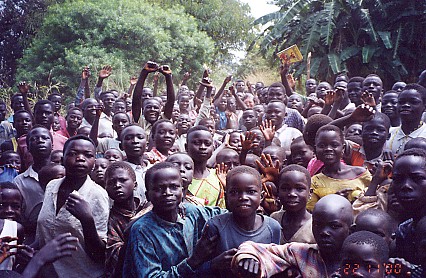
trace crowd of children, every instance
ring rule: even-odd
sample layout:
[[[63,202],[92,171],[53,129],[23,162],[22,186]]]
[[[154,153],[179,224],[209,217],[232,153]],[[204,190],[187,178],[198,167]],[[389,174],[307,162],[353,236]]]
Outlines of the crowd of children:
[[[103,66],[92,94],[89,86],[90,68],[84,67],[74,102],[64,106],[59,91],[51,91],[47,100],[29,102],[30,86],[24,82],[19,83],[18,92],[11,97],[9,117],[0,112],[0,276],[11,277],[369,277],[426,277],[426,126],[423,122],[426,103],[425,70],[416,84],[397,83],[384,85],[380,77],[374,74],[363,77],[337,76],[333,84],[308,78],[304,92],[296,92],[287,79],[288,65],[280,67],[281,81],[266,86],[261,81],[254,84],[227,76],[216,92],[207,69],[199,79],[187,72],[176,90],[170,67],[147,61],[137,78],[132,78],[128,92],[104,91],[103,82],[113,73],[111,66]],[[158,83],[160,73],[165,77],[164,93]],[[187,84],[190,78],[198,85],[192,92]],[[150,74],[154,75],[153,89],[146,84]],[[6,111],[9,105],[0,101],[0,111]]]

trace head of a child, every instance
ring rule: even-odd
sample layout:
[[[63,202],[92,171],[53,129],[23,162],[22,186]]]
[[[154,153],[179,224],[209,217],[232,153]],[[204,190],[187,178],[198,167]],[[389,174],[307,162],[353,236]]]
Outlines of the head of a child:
[[[61,150],[54,150],[50,155],[50,162],[57,164],[62,164],[63,156],[63,151]]]
[[[26,137],[26,141],[29,151],[35,160],[42,159],[49,159],[52,149],[53,139],[51,134],[49,130],[43,126],[34,126],[29,132]]]
[[[65,142],[63,150],[64,151],[63,164],[66,170],[66,177],[72,179],[82,179],[87,177],[93,169],[95,161],[95,154],[96,154],[94,142],[89,138],[83,135],[77,135],[70,138]]]
[[[326,125],[330,123],[333,119],[326,115],[321,114],[317,114],[310,117],[307,122],[304,129],[303,133],[303,137],[306,144],[314,148],[315,148],[315,140],[316,134],[319,128]]]
[[[225,198],[227,207],[232,213],[234,218],[239,218],[241,219],[249,217],[254,217],[262,199],[262,187],[260,175],[258,171],[248,166],[238,166],[227,173],[226,180],[226,189]]]
[[[108,114],[112,111],[115,100],[115,97],[112,91],[104,91],[106,92],[102,92],[100,96],[100,100],[101,100],[104,106],[104,112]]]
[[[212,136],[213,137],[216,131],[215,127],[215,123],[214,119],[210,118],[205,118],[200,120],[199,125],[202,126],[206,127],[208,129]]]
[[[404,89],[398,96],[398,102],[397,107],[401,122],[402,128],[406,122],[408,124],[411,123],[416,123],[421,121],[422,115],[425,109],[426,99],[426,88],[420,85],[416,84],[408,84]]]
[[[426,208],[424,205],[426,201],[426,150],[414,148],[405,151],[396,157],[393,167],[391,187],[398,201],[407,212],[416,220],[418,220],[426,214]]]
[[[322,108],[321,106],[311,106],[313,107],[309,108],[307,115],[307,119],[309,119],[314,115],[316,115],[321,114]]]
[[[242,149],[241,134],[241,133],[237,131],[233,131],[229,133],[229,145],[237,150],[238,153],[240,153]]]
[[[114,103],[112,111],[114,115],[118,113],[125,112],[123,113],[127,112],[127,105],[125,100],[121,99],[117,99]]]
[[[426,138],[421,137],[417,137],[410,140],[405,144],[404,149],[405,150],[411,149],[414,148],[419,148],[425,150],[426,150]]]
[[[213,139],[212,135],[209,131],[205,126],[199,126],[201,125],[190,128],[187,134],[187,140],[186,147],[188,155],[193,159],[194,163],[206,163],[211,156],[214,148],[213,143]]]
[[[123,161],[123,155],[120,150],[119,150],[115,148],[110,148],[112,149],[108,149],[104,154],[104,158],[108,160],[111,163],[119,161]]]
[[[110,161],[105,158],[97,158],[93,169],[90,175],[93,181],[99,185],[100,185],[105,188],[105,179],[104,181],[105,172],[110,163]]]
[[[311,182],[311,177],[307,169],[299,165],[293,164],[283,168],[279,174],[278,191],[278,196],[279,200],[285,211],[292,212],[297,212],[302,210],[306,210],[306,205],[308,201],[311,194],[310,190]]]
[[[287,104],[287,99],[286,92],[285,88],[281,82],[276,82],[269,86],[267,92],[267,98],[268,102],[276,101],[280,102],[285,105]]]
[[[361,135],[363,126],[359,123],[353,123],[346,128],[345,133],[345,138],[355,136],[359,136]]]
[[[14,119],[13,125],[16,130],[17,134],[17,138],[25,134],[27,134],[32,127],[33,125],[33,121],[32,117],[27,111],[23,110],[20,110],[15,112],[13,116],[13,121]]]
[[[378,75],[374,74],[369,74],[364,80],[362,84],[362,90],[372,94],[375,100],[376,104],[379,104],[383,89],[383,83],[381,79]]]
[[[129,115],[125,112],[118,112],[114,114],[112,118],[112,126],[115,131],[116,131],[118,136],[120,136],[121,133],[124,128],[130,124],[130,119]]]
[[[194,167],[194,163],[192,159],[188,154],[184,153],[175,153],[171,155],[166,159],[166,162],[169,162],[175,165],[180,171],[181,178],[184,191],[184,196],[185,196],[188,189],[188,185],[192,183]]]
[[[133,203],[133,191],[137,184],[136,179],[136,175],[130,164],[123,161],[118,161],[108,165],[104,172],[104,176],[105,188],[109,196],[114,202],[114,206],[119,206],[124,203]]]
[[[273,124],[276,128],[277,129],[281,127],[286,113],[286,107],[283,102],[277,101],[272,101],[267,105],[265,113],[265,118]]]
[[[279,169],[280,169],[285,165],[286,159],[286,152],[284,148],[275,145],[271,145],[263,149],[262,154],[266,155],[270,155],[271,159],[274,164],[278,162],[279,164]]]
[[[333,165],[340,162],[343,155],[344,149],[344,137],[343,133],[339,127],[332,125],[327,125],[318,129],[316,136],[315,142],[316,154],[318,159],[324,163],[325,167]]]
[[[396,91],[398,93],[402,92],[407,84],[405,82],[399,81],[397,82],[395,82],[392,87],[392,90]]]
[[[41,168],[39,172],[38,171],[39,179],[39,183],[42,188],[46,188],[47,184],[52,180],[61,178],[65,176],[65,169],[62,165],[54,163],[49,163],[49,164]]]
[[[362,104],[363,103],[361,98],[362,94],[362,84],[364,80],[364,78],[362,77],[356,76],[358,77],[352,77],[349,81],[347,85],[348,96],[351,102],[355,104],[357,106]]]
[[[383,94],[382,101],[381,112],[385,114],[391,119],[397,118],[399,117],[397,109],[398,99],[398,97],[399,93],[393,90],[389,90],[391,91],[388,91]]]
[[[257,122],[258,118],[256,111],[252,109],[248,109],[244,111],[242,117],[243,125],[247,128],[245,129],[249,130],[257,126]]]
[[[356,218],[352,230],[356,232],[359,231],[367,231],[372,232],[376,234],[384,239],[388,245],[392,242],[392,235],[395,231],[397,227],[397,224],[389,214],[381,210],[377,209],[367,209],[359,214]]]
[[[189,115],[184,113],[183,113],[179,115],[176,122],[176,126],[178,134],[179,135],[186,134],[191,126],[191,119]]]
[[[325,98],[327,91],[333,90],[332,89],[332,85],[327,82],[323,81],[325,82],[320,82],[316,88],[316,92],[317,98],[321,99],[325,99]]]
[[[361,134],[364,148],[371,149],[369,150],[378,148],[382,149],[388,137],[390,126],[390,121],[389,117],[382,113],[376,112],[371,120],[367,121],[363,123],[362,133]]]
[[[146,142],[147,142],[145,130],[141,127],[132,123],[131,125],[125,127],[122,131],[120,137],[120,149],[124,151],[129,161],[131,162],[139,160],[142,156],[146,149]]]
[[[351,203],[345,198],[339,195],[331,194],[320,199],[316,204],[313,210],[312,217],[312,231],[319,248],[320,253],[322,257],[328,256],[335,257],[340,253],[343,242],[349,234],[350,228],[353,223],[353,212]]]
[[[306,168],[308,166],[309,162],[315,155],[312,147],[306,144],[302,136],[300,136],[292,141],[290,148],[291,153],[290,157],[291,159],[291,163],[293,163],[302,166]]]
[[[307,95],[308,95],[312,93],[316,93],[315,92],[317,85],[317,81],[314,79],[307,79],[305,83],[306,96]]]
[[[170,121],[165,119],[161,119],[156,122],[155,123],[152,127],[151,133],[153,141],[157,150],[158,150],[163,153],[168,153],[168,152],[173,145],[175,141],[176,137],[176,128],[174,124]]]
[[[67,128],[71,130],[77,130],[81,124],[83,119],[83,112],[80,108],[76,107],[75,107],[68,110],[66,118],[67,124]]]
[[[181,176],[179,169],[171,162],[161,162],[154,165],[147,170],[145,177],[146,194],[147,200],[151,202],[153,206],[153,212],[163,218],[176,221],[178,208],[183,199],[183,190]],[[172,216],[174,219],[168,219]]]
[[[343,243],[341,255],[341,264],[340,273],[341,277],[360,277],[379,278],[383,278],[386,270],[385,265],[389,258],[389,247],[383,238],[374,233],[367,231],[358,231],[348,236]]]
[[[87,137],[91,136],[90,135],[91,128],[88,126],[82,126],[84,127],[80,127],[77,131],[77,135],[83,135]]]
[[[61,129],[60,120],[59,122],[59,117],[55,115],[53,118],[52,128],[53,132],[54,130],[55,132],[60,130]]]
[[[45,127],[46,127],[49,131],[52,126],[52,125],[54,118],[54,106],[52,102],[48,100],[44,99],[45,100],[39,100],[34,106],[34,116],[35,124],[44,126]]]
[[[259,170],[258,166],[256,162],[258,159],[260,162],[260,157],[252,153],[248,153],[246,157],[245,165],[257,170],[257,171]]]
[[[6,151],[2,153],[0,157],[0,166],[9,165],[10,165],[16,169],[19,172],[21,168],[21,159],[18,153],[17,153],[13,151]]]
[[[230,170],[240,165],[239,155],[235,150],[227,148],[225,148],[218,152],[216,158],[216,164],[222,164],[222,163],[226,166],[228,170]]]
[[[12,220],[16,221],[20,220],[21,215],[22,211],[23,198],[18,188],[14,183],[8,182],[0,182],[0,218]]]
[[[287,107],[290,108],[297,110],[300,114],[303,110],[303,108],[304,104],[303,99],[301,95],[295,93],[291,95],[290,95],[288,99]]]
[[[250,130],[250,132],[254,134],[253,145],[251,149],[248,151],[258,156],[261,156],[261,154],[265,146],[265,139],[263,134],[259,128],[260,127],[256,127]]]

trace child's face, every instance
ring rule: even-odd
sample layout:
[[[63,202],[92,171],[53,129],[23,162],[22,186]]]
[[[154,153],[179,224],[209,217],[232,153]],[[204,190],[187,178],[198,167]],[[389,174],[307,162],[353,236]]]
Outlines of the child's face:
[[[180,149],[179,145],[175,142],[171,148],[169,150],[169,154],[173,154],[179,152],[180,150]]]
[[[252,110],[247,110],[249,111],[244,111],[242,117],[244,126],[249,130],[254,127],[256,126],[257,122],[257,118],[255,112]]]
[[[82,127],[78,129],[77,134],[85,135],[85,136],[89,137],[91,129],[89,128],[91,127],[86,126],[84,127]]]
[[[173,123],[169,122],[163,122],[158,125],[154,136],[154,140],[156,148],[160,150],[169,150],[173,145],[175,141],[176,135],[176,129]]]
[[[347,86],[348,96],[351,102],[357,105],[361,103],[362,103],[361,97],[362,93],[362,86],[360,82],[349,82]]]
[[[116,134],[120,135],[123,129],[130,124],[128,117],[127,118],[126,114],[121,113],[116,115],[113,118],[113,129],[118,133]]]
[[[304,210],[306,209],[306,205],[309,198],[310,192],[310,188],[307,181],[304,173],[297,171],[290,171],[286,172],[280,176],[279,183],[278,196],[281,204],[286,211],[295,211],[293,212]]]
[[[325,99],[326,92],[332,89],[330,84],[327,82],[320,82],[316,89],[316,94],[318,98]]]
[[[304,143],[300,143],[296,144],[292,144],[290,150],[291,148],[291,162],[302,166],[306,168],[310,160],[314,157],[314,153],[312,149]]]
[[[278,161],[279,165],[280,169],[281,168],[284,162],[285,158],[284,158],[279,154],[277,150],[269,149],[265,149],[261,152],[266,155],[268,154],[270,155],[272,160],[274,164]]]
[[[421,119],[422,114],[425,109],[421,94],[415,90],[405,90],[399,94],[398,99],[398,105],[397,105],[399,116],[400,114],[401,121],[405,122],[409,122],[414,120]]]
[[[82,122],[83,118],[83,114],[81,111],[77,110],[72,110],[68,113],[67,118],[67,124],[68,128],[75,130],[78,129]]]
[[[346,131],[346,135],[347,137],[352,136],[360,136],[362,132],[362,125],[358,124],[351,124]]]
[[[111,163],[118,161],[122,161],[123,159],[122,154],[116,149],[110,149],[105,152],[104,157],[106,159]]]
[[[285,115],[285,106],[281,103],[277,102],[273,102],[269,104],[268,103],[265,114],[266,119],[271,121],[273,125],[277,126],[280,125],[281,125]]]
[[[50,160],[52,162],[57,164],[61,164],[62,162],[63,157],[63,153],[61,152],[55,152],[55,153],[51,155]]]
[[[303,108],[303,103],[302,99],[299,95],[293,94],[288,99],[287,107],[290,108],[292,108],[298,110],[300,112],[302,112]]]
[[[161,110],[161,105],[159,101],[155,99],[151,98],[150,98],[144,101],[143,111],[143,114],[145,118],[148,122],[153,123],[157,120],[160,114]]]
[[[383,223],[383,221],[380,217],[373,215],[365,215],[362,217],[358,217],[355,222],[355,227],[356,227],[355,231],[369,231],[376,234],[380,236],[385,240],[388,245],[391,243],[392,239],[392,233],[388,231],[389,229],[388,225],[390,225],[390,223]]]
[[[188,114],[181,114],[177,119],[177,125],[176,123],[177,128],[181,135],[182,134],[187,133],[187,132],[191,126],[191,120]]]
[[[315,207],[313,212],[313,216],[312,231],[315,239],[319,247],[320,251],[324,252],[328,254],[333,253],[340,253],[342,245],[345,239],[349,235],[350,225],[346,220],[347,215],[343,215],[345,212],[342,213],[340,210],[334,209],[327,209],[323,207],[319,208]]]
[[[21,216],[22,204],[22,197],[19,191],[20,190],[12,189],[2,189],[0,195],[0,218],[5,219],[13,220],[15,221],[19,220]]]
[[[49,158],[52,148],[52,139],[51,139],[49,131],[43,128],[33,128],[28,135],[28,144],[29,142],[28,149],[34,158]]]
[[[167,161],[172,163],[176,165],[180,170],[181,179],[182,179],[184,186],[188,186],[192,181],[193,178],[194,164],[192,160],[188,155],[184,154],[175,154],[168,157]]]
[[[228,101],[226,97],[222,97],[219,103],[218,104],[217,109],[218,107],[219,111],[225,111],[227,106],[227,101]]]
[[[39,106],[38,107],[38,108],[34,110],[34,115],[35,123],[38,124],[42,125],[49,129],[51,128],[53,121],[54,116],[53,113],[53,107],[49,104],[44,104]]]
[[[188,95],[182,95],[179,99],[179,109],[182,111],[186,111],[189,107],[189,103],[190,99]]]
[[[374,247],[370,244],[360,244],[350,243],[342,250],[342,254],[341,270],[340,274],[344,277],[359,277],[380,278],[384,278],[384,266],[382,261],[380,257],[377,253]]]
[[[229,145],[237,149],[237,152],[241,152],[242,147],[240,134],[235,132],[234,132],[230,134],[229,141]]]
[[[148,186],[147,195],[147,199],[153,204],[153,209],[157,214],[161,214],[173,212],[177,211],[179,205],[182,201],[183,195],[183,188],[181,182],[181,176],[179,170],[175,168],[165,168],[167,169],[162,169],[154,174],[154,179],[156,182]]]
[[[379,77],[375,76],[371,76],[366,78],[365,79],[363,83],[363,91],[367,91],[368,93],[372,93],[377,104],[382,92],[383,81]]]
[[[402,157],[396,160],[393,169],[392,183],[391,186],[396,197],[404,208],[412,213],[425,210],[423,208],[426,199],[426,182],[425,161],[424,159],[418,156],[411,155]]]
[[[32,121],[31,116],[27,113],[20,113],[14,116],[14,126],[17,131],[18,134],[27,134],[32,127]]]
[[[239,154],[234,151],[230,151],[226,153],[221,153],[219,157],[218,155],[216,159],[217,164],[219,164],[224,163],[227,167],[228,170],[230,170],[234,168],[235,167],[240,165]]]
[[[109,160],[108,160],[104,158],[100,158],[96,159],[94,168],[91,174],[92,179],[98,184],[101,185],[105,184],[104,183],[104,178],[105,172],[107,168],[110,163]]]
[[[62,97],[58,95],[54,95],[51,97],[51,101],[54,105],[54,111],[57,112],[60,110],[62,102]]]
[[[252,175],[248,173],[238,173],[231,178],[227,186],[226,193],[226,198],[227,208],[232,212],[235,217],[245,217],[255,215],[261,201],[261,186],[256,178]]]
[[[82,139],[78,139],[71,142],[65,150],[64,157],[64,166],[66,170],[67,175],[71,175],[79,178],[85,177],[90,173],[93,168],[95,161],[95,147],[90,141]]]
[[[318,159],[322,161],[326,165],[331,165],[336,163],[340,163],[340,160],[343,154],[343,150],[344,148],[343,143],[339,135],[336,131],[321,131],[316,137],[315,144],[316,142],[316,154]]]
[[[11,165],[12,166],[19,172],[21,168],[21,161],[20,156],[16,153],[9,153],[5,159],[5,164]]]
[[[137,126],[130,126],[123,130],[121,136],[121,147],[125,152],[128,158],[129,157],[139,157],[145,152],[146,144],[146,137],[145,132],[141,127]]]
[[[114,103],[113,108],[113,113],[115,114],[121,112],[126,112],[126,104],[124,102],[118,101]]]
[[[209,133],[210,132],[212,136],[214,136],[215,130],[215,123],[214,121],[210,119],[210,120],[205,121],[203,125],[204,126],[209,129]]]
[[[105,188],[110,198],[116,203],[124,202],[128,200],[133,197],[133,191],[136,184],[136,180],[133,180],[131,176],[127,170],[122,168],[117,168],[109,174],[106,178],[105,183]]]
[[[187,148],[188,153],[195,162],[202,161],[207,161],[211,157],[213,150],[213,142],[212,135],[208,131],[200,130],[199,131],[195,131],[189,134]]]
[[[362,132],[362,138],[364,145],[370,144],[371,145],[383,146],[385,143],[387,139],[388,135],[388,130],[385,125],[383,119],[377,118],[373,118],[373,119],[367,122],[365,122]]]
[[[397,107],[398,101],[398,94],[394,93],[386,93],[382,98],[382,104],[381,109],[382,113],[386,114],[389,118],[393,118],[398,117]]]
[[[52,127],[53,131],[57,131],[61,129],[60,122],[59,123],[59,118],[55,116],[53,122]]]
[[[257,155],[260,156],[264,147],[265,141],[264,137],[261,131],[257,129],[255,130],[250,131],[255,134],[255,136],[253,142],[252,152]]]

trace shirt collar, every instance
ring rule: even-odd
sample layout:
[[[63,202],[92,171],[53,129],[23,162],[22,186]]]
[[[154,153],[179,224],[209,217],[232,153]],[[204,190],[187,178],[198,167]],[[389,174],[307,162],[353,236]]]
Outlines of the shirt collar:
[[[39,181],[38,177],[38,173],[34,171],[33,166],[32,168],[32,164],[23,174],[23,176],[27,178],[28,177],[30,177],[36,180],[37,181]]]

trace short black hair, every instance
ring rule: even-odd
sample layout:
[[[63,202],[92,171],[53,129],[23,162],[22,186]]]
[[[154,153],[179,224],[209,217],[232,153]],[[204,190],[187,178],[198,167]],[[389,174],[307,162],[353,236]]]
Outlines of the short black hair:
[[[53,97],[54,96],[58,96],[62,98],[62,95],[57,91],[52,91],[48,96],[47,98],[50,102]]]
[[[208,128],[204,126],[199,124],[199,125],[192,127],[188,130],[187,135],[187,143],[189,142],[189,138],[191,134],[191,133],[199,131],[205,131],[209,133],[210,135],[210,132]]]
[[[153,124],[151,130],[151,134],[150,132],[152,139],[156,133],[158,126],[163,123],[169,123],[173,125],[174,126],[173,122],[169,121],[171,120],[165,119],[160,119],[158,120]]]
[[[315,114],[310,117],[305,125],[305,127],[303,133],[303,137],[306,143],[307,144],[313,147],[315,146],[315,140],[316,134],[319,128],[328,124],[334,120],[330,117],[326,115],[322,114]]]
[[[204,118],[200,120],[198,126],[203,126],[209,121],[213,121],[211,122],[215,123],[215,120],[212,118]]]
[[[375,119],[379,119],[383,120],[385,126],[388,131],[389,131],[390,127],[391,127],[391,123],[389,118],[386,114],[379,112],[375,112],[371,120],[362,123],[362,125],[363,129],[365,125],[369,122]]]
[[[369,245],[373,247],[375,251],[376,255],[378,255],[381,262],[386,262],[389,258],[389,249],[388,245],[383,238],[371,232],[367,231],[360,231],[349,235],[345,240],[342,247],[343,254],[351,244],[360,245]]]
[[[418,92],[420,94],[424,105],[426,105],[426,88],[416,83],[410,83],[412,84],[407,84],[403,90],[403,92],[406,91],[410,90],[414,90]]]
[[[34,106],[34,113],[36,113],[36,112],[40,107],[41,106],[47,104],[51,106],[52,110],[54,110],[54,105],[50,100],[46,99],[42,99],[42,100],[37,101]]]
[[[311,176],[309,172],[305,167],[296,164],[293,164],[286,166],[280,171],[279,176],[280,181],[282,176],[282,175],[288,172],[295,171],[300,172],[305,175],[308,187],[312,186],[311,185]]]
[[[15,183],[9,182],[0,182],[0,190],[7,189],[17,190],[18,191],[20,196],[21,196],[21,207],[23,204],[24,199],[18,187]]]
[[[343,131],[338,127],[334,125],[330,124],[326,124],[328,125],[323,126],[318,129],[315,137],[316,139],[318,138],[320,133],[323,132],[327,132],[332,131],[336,132],[339,136],[339,138],[343,144],[345,139],[344,136]]]
[[[389,91],[385,91],[383,94],[383,96],[387,94],[393,93],[399,95],[399,92],[398,92],[394,90],[387,90]]]
[[[261,189],[262,187],[261,176],[257,170],[251,167],[245,165],[241,165],[234,168],[229,171],[226,176],[226,183],[228,187],[231,184],[231,180],[235,175],[243,173],[249,174],[256,178],[257,184]]]
[[[76,110],[81,112],[82,114],[83,112],[83,110],[81,108],[77,107],[74,107],[70,108],[67,112],[67,117],[68,115],[71,111],[72,111]]]
[[[121,132],[119,139],[121,142],[122,140],[122,134],[124,134],[124,130],[128,129],[126,128],[135,127],[139,127],[144,133],[146,138],[146,133],[145,129],[140,126],[139,125],[135,123],[132,123],[124,127],[122,131]]]
[[[117,169],[122,169],[128,172],[129,176],[134,180],[132,181],[136,181],[136,175],[133,169],[130,164],[124,161],[118,161],[114,162],[108,166],[105,172],[105,180]]]
[[[90,142],[93,146],[96,151],[95,142],[94,144],[93,140],[86,136],[81,134],[79,134],[74,136],[73,136],[68,139],[65,143],[63,149],[64,156],[68,148],[71,143],[72,142],[78,140],[84,140]]]
[[[5,165],[6,161],[5,163],[5,160],[9,155],[14,154],[19,156],[20,157],[18,153],[12,150],[8,150],[4,152],[3,152],[0,157],[0,165]]]
[[[130,116],[125,112],[118,112],[114,114],[112,118],[113,119],[116,117],[114,116],[121,115],[122,114],[126,116],[130,124],[131,121]]]
[[[44,126],[40,125],[36,125],[34,126],[33,126],[26,136],[26,143],[28,147],[29,145],[29,140],[31,136],[30,135],[33,130],[40,128],[46,130],[49,135],[51,139],[51,140],[53,144],[53,138],[52,134],[51,134],[49,129],[48,129]]]
[[[161,162],[156,164],[155,164],[150,168],[146,171],[145,178],[145,183],[146,189],[147,191],[151,189],[152,185],[156,182],[154,179],[154,178],[157,173],[158,172],[164,169],[167,169],[172,168],[177,170],[180,175],[180,170],[178,169],[176,165],[170,162]],[[181,179],[179,179],[181,182],[182,183]]]
[[[286,158],[286,151],[284,147],[273,145],[272,145],[265,147],[262,151],[262,153],[269,150],[277,153],[282,159],[282,161],[280,162],[284,163]]]
[[[424,149],[424,146],[426,146],[426,138],[422,137],[418,137],[411,139],[405,144],[404,149],[405,150],[411,149],[414,148],[418,148],[422,149],[426,150],[426,149]]]
[[[348,82],[348,84],[351,83],[360,83],[362,84],[365,78],[359,76],[355,76],[355,77],[350,78]]]
[[[415,156],[423,158],[424,162],[423,166],[425,166],[426,162],[426,150],[418,148],[410,148],[412,149],[405,150],[400,154],[396,157],[394,165],[400,159],[407,156]]]
[[[24,96],[20,93],[15,93],[17,94],[13,94],[11,97],[11,104],[13,107],[13,104],[16,100],[17,97],[22,97]]]
[[[15,112],[14,111],[13,118],[15,122],[15,117],[20,114],[24,114],[24,113],[28,115],[31,119],[32,123],[33,121],[33,119],[31,113],[27,112],[29,111],[24,110],[20,110]]]
[[[390,235],[394,232],[397,227],[397,223],[395,223],[395,220],[386,212],[382,210],[378,209],[371,208],[361,212],[357,215],[355,220],[355,224],[359,221],[364,217],[369,216],[373,216],[379,218],[381,223],[383,223],[383,225],[386,225],[386,232]]]
[[[49,182],[55,178],[55,174],[56,174],[53,170],[54,168],[59,167],[64,167],[63,165],[52,162],[50,162],[50,163],[40,169],[39,173],[38,171],[39,177],[39,183],[42,187],[46,187]]]

